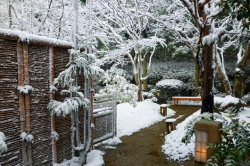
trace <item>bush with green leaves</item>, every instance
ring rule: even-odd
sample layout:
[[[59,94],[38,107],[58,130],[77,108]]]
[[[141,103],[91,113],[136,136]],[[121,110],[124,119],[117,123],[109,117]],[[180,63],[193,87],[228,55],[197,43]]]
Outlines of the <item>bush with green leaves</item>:
[[[239,119],[237,110],[231,107],[224,112],[228,116],[229,120],[226,124],[223,125],[222,132],[222,141],[215,144],[208,145],[207,149],[208,148],[212,148],[214,150],[215,154],[208,159],[205,165],[208,166],[230,166],[228,165],[239,166],[249,164],[250,148],[250,126],[244,121]]]
[[[236,109],[232,107],[230,107],[222,113],[222,115],[215,113],[213,114],[213,118],[222,121],[223,125],[222,129],[222,141],[217,143],[208,145],[207,148],[212,148],[215,152],[213,156],[208,159],[205,165],[208,166],[230,166],[228,165],[237,166],[241,166],[243,162],[245,166],[249,161],[247,160],[250,155],[250,126],[246,122],[239,119],[238,117],[238,113]],[[207,113],[203,113],[196,117],[195,117],[188,122],[185,128],[186,132],[184,137],[182,139],[182,143],[190,143],[191,138],[195,132],[194,127],[194,123],[202,119],[211,120],[211,114]]]

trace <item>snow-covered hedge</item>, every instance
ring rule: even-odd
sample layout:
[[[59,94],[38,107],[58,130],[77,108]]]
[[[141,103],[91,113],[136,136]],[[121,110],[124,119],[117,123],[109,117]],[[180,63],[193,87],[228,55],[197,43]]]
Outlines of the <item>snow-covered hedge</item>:
[[[3,132],[0,132],[0,157],[2,153],[7,151],[7,146],[5,142],[6,138]]]
[[[242,105],[242,104],[239,98],[236,98],[232,96],[229,95],[224,97],[214,96],[214,107],[216,112],[224,111],[226,109],[230,107],[236,107],[238,110]]]
[[[182,81],[175,79],[165,79],[160,81],[156,84],[155,88],[156,90],[160,90],[161,94],[160,92],[160,97],[158,98],[163,98],[167,100],[171,100],[171,97],[174,96],[186,95],[186,94],[182,92],[186,90],[186,86]],[[154,90],[155,89],[151,90],[154,91]]]

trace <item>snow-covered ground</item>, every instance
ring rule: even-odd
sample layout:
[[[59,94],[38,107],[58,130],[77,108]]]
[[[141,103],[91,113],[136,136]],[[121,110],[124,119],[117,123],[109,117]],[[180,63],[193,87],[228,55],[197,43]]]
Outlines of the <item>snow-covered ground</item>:
[[[104,143],[113,144],[111,145],[117,144],[122,142],[119,138],[126,135],[130,135],[138,131],[143,128],[145,128],[164,119],[165,118],[175,115],[175,111],[171,110],[172,109],[167,109],[167,116],[163,117],[160,113],[159,111],[160,109],[160,105],[152,102],[151,100],[146,100],[142,102],[138,102],[136,107],[133,107],[133,105],[126,103],[118,104],[117,109],[117,137],[108,140]],[[100,166],[104,163],[102,155],[104,154],[104,153],[98,150],[93,150],[88,154],[87,159],[87,164],[84,166]],[[54,166],[79,166],[79,164],[77,164],[78,158],[77,159],[76,157],[71,160],[66,161],[60,164],[54,164]]]
[[[139,131],[141,129],[149,126],[162,120],[167,117],[161,116],[159,112],[160,105],[152,102],[148,100],[139,103],[138,102],[136,108],[127,103],[122,103],[117,106],[117,137],[116,137],[105,142],[111,144],[116,144],[121,143],[119,138],[126,135],[130,135],[135,132]],[[173,131],[169,134],[165,136],[165,143],[162,147],[163,152],[169,157],[174,160],[182,161],[187,160],[194,154],[194,137],[192,138],[190,143],[186,145],[183,143],[181,141],[185,133],[184,127],[185,127],[188,121],[194,117],[198,116],[200,113],[200,109],[194,113],[186,119],[181,123],[176,126],[176,130]],[[98,150],[92,150],[88,155],[87,162],[86,166],[100,166],[104,163],[102,155],[105,154]],[[229,96],[225,98],[215,97],[215,103],[219,102],[223,104],[230,103],[238,102],[238,99]],[[249,117],[250,108],[245,107],[239,114],[239,118],[244,120],[250,124],[250,115]],[[65,162],[61,164],[55,164],[55,166],[77,166],[79,165],[75,162],[79,159],[74,158],[73,159]],[[174,110],[168,109],[168,117],[169,117],[175,114]],[[181,104],[187,104],[187,100],[186,103]]]

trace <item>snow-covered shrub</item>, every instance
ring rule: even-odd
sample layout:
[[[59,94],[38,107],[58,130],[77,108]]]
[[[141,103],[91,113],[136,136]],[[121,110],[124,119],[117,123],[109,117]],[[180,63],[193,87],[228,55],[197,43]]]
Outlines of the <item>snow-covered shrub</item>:
[[[182,90],[185,88],[185,84],[182,81],[174,79],[165,79],[163,80],[162,80],[158,82],[157,83],[155,87],[156,90],[160,90],[161,94],[159,98],[164,98],[168,100],[171,100],[171,97],[174,96],[180,96],[182,94]]]
[[[246,106],[250,106],[250,93],[249,93],[245,95],[240,99],[243,105]]]
[[[222,97],[214,96],[215,101],[214,104],[214,111],[217,112],[223,111],[230,107],[235,107],[238,111],[242,106],[242,104],[239,98],[236,98],[232,96],[228,95],[224,97]]]
[[[5,142],[6,138],[3,132],[0,132],[0,157],[2,153],[7,151],[7,146]]]
[[[175,62],[171,61],[165,62],[157,62],[159,61],[152,63],[152,65],[150,69],[148,71],[148,83],[154,85],[159,81],[163,79],[177,79],[182,81],[185,83],[189,83],[193,83],[194,79],[194,63],[192,62]],[[194,86],[191,84],[190,87],[191,88]]]
[[[58,77],[54,80],[55,85],[63,87],[67,87],[69,89],[63,90],[62,90],[60,94],[63,95],[70,96],[65,98],[63,102],[59,101],[53,100],[49,103],[47,107],[51,113],[51,116],[55,115],[60,116],[65,116],[69,114],[74,111],[75,112],[79,112],[77,111],[84,108],[89,109],[90,103],[88,99],[84,96],[82,92],[79,91],[81,87],[73,85],[75,80],[74,80],[76,75],[84,75],[85,79],[92,75],[93,76],[100,77],[104,71],[98,67],[91,64],[89,64],[89,62],[86,58],[88,55],[83,52],[81,53],[72,51],[72,54],[74,54],[74,61],[69,62],[67,65],[68,68],[60,73]]]
[[[133,78],[133,76],[131,75],[125,70],[115,67],[111,67],[110,69],[105,71],[104,75],[101,80],[100,82],[105,85],[105,84],[109,84],[113,78],[117,76],[118,75],[125,78],[128,81],[126,82],[130,82]]]
[[[99,94],[111,94],[114,92],[118,93],[117,94],[117,100],[119,103],[123,103],[127,102],[131,104],[135,105],[137,101],[137,96],[138,88],[136,85],[128,83],[126,79],[124,77],[117,75],[105,83],[107,83],[105,87],[99,91]]]

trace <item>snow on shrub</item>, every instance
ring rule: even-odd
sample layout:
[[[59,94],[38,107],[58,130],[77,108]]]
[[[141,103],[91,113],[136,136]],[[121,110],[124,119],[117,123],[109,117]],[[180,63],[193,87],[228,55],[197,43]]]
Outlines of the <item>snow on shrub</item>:
[[[104,75],[101,80],[101,83],[106,84],[110,83],[112,79],[118,75],[125,78],[129,83],[133,78],[133,76],[131,75],[125,70],[114,67],[109,68],[111,69],[105,71]]]
[[[192,62],[175,62],[169,61],[171,62],[157,62],[153,63],[151,67],[148,71],[148,80],[149,84],[153,84],[154,85],[159,81],[163,79],[177,79],[183,81],[184,83],[193,82],[194,78],[194,63]],[[189,85],[192,86],[192,85],[193,84]]]
[[[107,81],[106,83],[107,83],[105,87],[99,91],[99,94],[111,94],[115,92],[117,93],[117,101],[120,103],[124,103],[126,102],[134,105],[134,106],[136,105],[138,88],[136,85],[128,83],[126,79],[124,77],[117,75],[110,79],[110,82]]]
[[[214,96],[214,103],[215,109],[219,110],[217,111],[222,111],[231,106],[234,106],[238,107],[242,106],[238,104],[241,104],[241,102],[239,98],[236,98],[232,96],[228,95],[224,97],[222,97]]]
[[[7,151],[7,146],[5,142],[6,138],[3,132],[0,132],[0,157],[2,153]]]
[[[182,81],[174,79],[168,79],[160,81],[156,84],[156,87],[161,88],[170,88],[168,89],[173,88],[178,89],[183,87],[184,85],[184,83]]]

